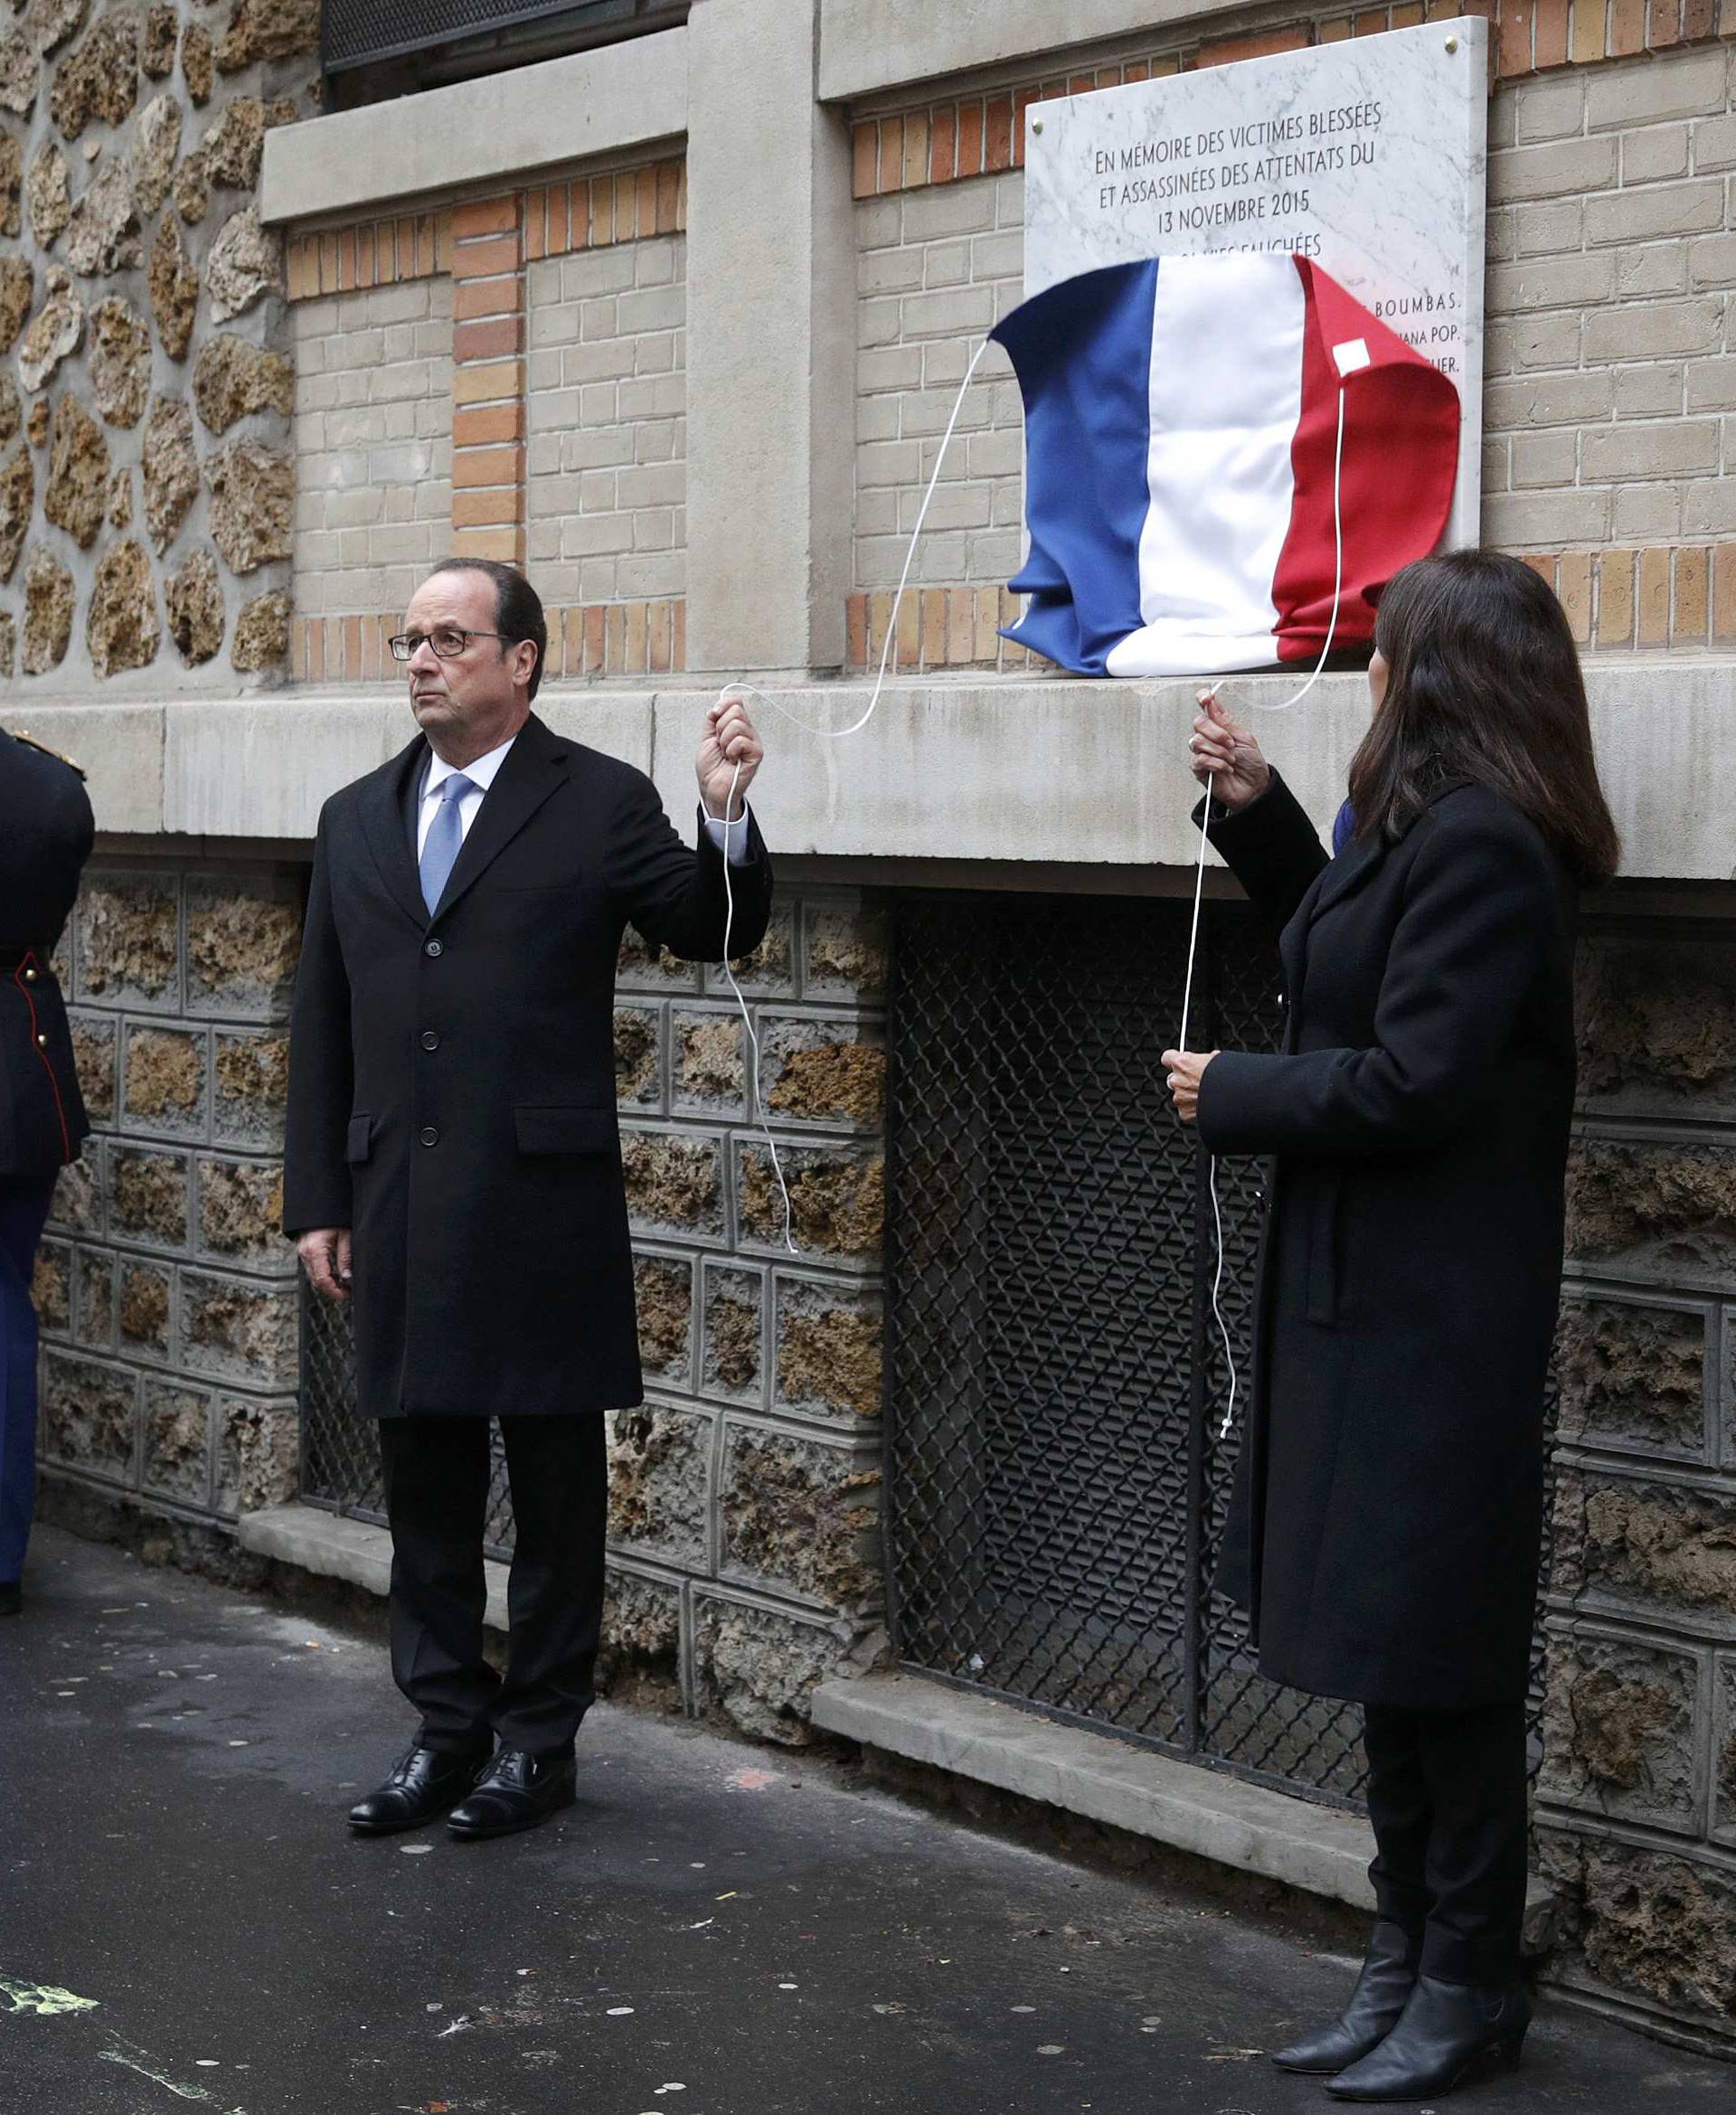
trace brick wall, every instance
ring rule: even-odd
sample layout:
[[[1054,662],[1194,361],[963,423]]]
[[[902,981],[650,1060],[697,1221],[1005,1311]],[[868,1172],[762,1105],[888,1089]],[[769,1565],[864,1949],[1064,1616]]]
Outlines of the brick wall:
[[[1712,42],[1503,80],[1492,101],[1483,530],[1488,542],[1533,557],[1561,594],[1580,640],[1591,647],[1723,647],[1736,638],[1736,362],[1728,345],[1730,289],[1736,280],[1736,118],[1730,116],[1731,50]],[[966,133],[936,110],[878,124],[872,184],[864,152],[858,162],[859,295],[856,590],[851,612],[852,665],[872,661],[936,444],[972,345],[1019,294],[1024,175],[1012,165],[1026,98],[1011,99],[997,173],[958,175]],[[897,658],[903,667],[1008,660],[993,637],[993,590],[1019,562],[1019,406],[1004,359],[992,349],[970,392],[911,578],[929,590],[906,615]],[[994,164],[979,118],[970,166]],[[889,175],[888,128],[901,125],[901,157]]]
[[[61,1177],[34,1286],[42,1330],[41,1450],[45,1463],[97,1489],[141,1495],[173,1519],[212,1523],[294,1497],[297,1464],[296,1258],[281,1235],[281,1126],[287,1062],[285,1024],[300,930],[299,881],[293,869],[95,864],[89,872],[59,968],[69,999],[79,1072],[96,1130],[80,1160]]]
[[[590,605],[677,598],[684,592],[684,237],[670,233],[533,263],[528,270],[529,341],[526,383],[528,558],[540,590],[551,602]]]
[[[971,352],[985,332],[1023,297],[1023,176],[1014,173],[862,201],[857,205],[859,347],[857,410],[855,585],[863,590],[895,587],[924,489]],[[929,510],[916,576],[924,581],[978,584],[1003,583],[1017,569],[1021,557],[1023,411],[1009,363],[996,346],[985,356],[961,411],[942,479]]]
[[[400,612],[429,566],[450,544],[452,282],[446,277],[429,277],[306,300],[293,306],[297,373],[295,430],[297,477],[295,559],[297,607],[303,615]]]
[[[296,541],[297,615],[290,641],[293,675],[312,682],[373,681],[388,670],[386,641],[427,567],[449,552],[530,563],[550,614],[549,675],[660,675],[684,666],[684,164],[678,157],[510,190],[438,212],[300,234],[287,245],[288,282],[300,359],[296,439],[300,487]]]
[[[1729,568],[1718,548],[1736,532],[1736,505],[1724,475],[1736,467],[1736,362],[1728,353],[1729,288],[1736,285],[1736,224],[1730,173],[1736,170],[1736,121],[1728,111],[1731,52],[1722,44],[1526,81],[1498,95],[1492,114],[1488,373],[1484,479],[1486,535],[1508,550],[1564,555],[1558,579],[1581,638],[1599,647],[1707,645],[1736,634],[1730,581],[1717,609],[1711,593]]]

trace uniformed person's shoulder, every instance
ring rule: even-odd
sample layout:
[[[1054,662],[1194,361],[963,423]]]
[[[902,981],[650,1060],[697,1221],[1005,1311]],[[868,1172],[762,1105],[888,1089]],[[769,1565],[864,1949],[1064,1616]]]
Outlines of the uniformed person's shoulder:
[[[75,760],[34,737],[26,730],[21,729],[0,730],[0,735],[33,757],[45,760],[71,772],[81,781],[89,776]]]

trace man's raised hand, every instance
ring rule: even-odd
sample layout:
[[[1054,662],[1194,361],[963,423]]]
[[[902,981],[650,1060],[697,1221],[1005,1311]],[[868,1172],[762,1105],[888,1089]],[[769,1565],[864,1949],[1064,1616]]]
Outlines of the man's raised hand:
[[[719,820],[738,821],[744,812],[746,792],[764,757],[764,748],[740,697],[726,694],[707,709],[705,731],[699,745],[696,770],[706,814]]]

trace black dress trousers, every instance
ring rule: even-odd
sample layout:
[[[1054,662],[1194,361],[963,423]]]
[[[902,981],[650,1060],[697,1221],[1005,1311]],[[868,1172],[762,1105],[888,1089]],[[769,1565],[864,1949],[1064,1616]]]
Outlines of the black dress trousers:
[[[1522,1701],[1464,1710],[1415,1710],[1377,1705],[1366,1706],[1364,1742],[1370,1773],[1367,1798],[1378,1853],[1370,1868],[1381,1917],[1400,1926],[1421,1950],[1421,1972],[1450,1982],[1503,1988],[1518,1977],[1527,1876],[1526,1796],[1526,1706]]]
[[[421,1714],[421,1744],[448,1753],[485,1749],[494,1735],[503,1747],[545,1753],[568,1751],[590,1702],[602,1610],[607,1501],[607,1455],[603,1417],[594,1414],[561,1418],[508,1415],[500,1418],[517,1533],[508,1584],[509,1651],[504,1679],[483,1658],[486,1574],[482,1549],[490,1475],[489,1421],[485,1418],[423,1417],[382,1420],[379,1426],[393,1552],[390,1600],[392,1670],[400,1689]]]

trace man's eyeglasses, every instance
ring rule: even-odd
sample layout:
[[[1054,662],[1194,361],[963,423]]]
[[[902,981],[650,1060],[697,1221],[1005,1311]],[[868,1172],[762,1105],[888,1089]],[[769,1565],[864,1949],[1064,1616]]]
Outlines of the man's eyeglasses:
[[[472,638],[487,637],[510,641],[510,636],[490,631],[476,631],[450,626],[441,626],[429,633],[411,632],[392,637],[388,643],[392,655],[399,662],[409,662],[422,644],[428,644],[439,658],[453,658],[462,654]]]

